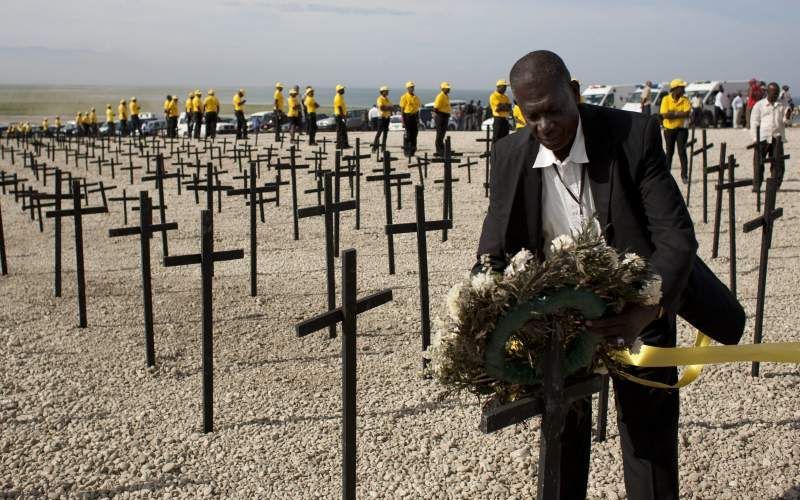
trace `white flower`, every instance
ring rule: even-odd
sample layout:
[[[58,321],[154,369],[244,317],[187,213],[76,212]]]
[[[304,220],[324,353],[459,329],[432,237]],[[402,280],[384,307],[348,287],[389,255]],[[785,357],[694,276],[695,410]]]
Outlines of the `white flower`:
[[[534,257],[532,253],[526,249],[522,249],[510,259],[509,265],[505,268],[504,275],[507,277],[511,277],[523,271],[527,268],[527,265]]]
[[[644,287],[640,290],[639,295],[642,299],[644,305],[658,305],[662,297],[661,284],[661,278],[658,276],[654,276],[651,280],[647,281]]]
[[[471,278],[471,288],[477,292],[488,292],[494,289],[496,285],[496,281],[492,273],[478,273]]]
[[[559,251],[566,252],[573,250],[575,247],[575,243],[574,239],[570,236],[566,234],[561,234],[563,235],[558,236],[551,241],[550,248],[551,254]]]
[[[459,323],[462,309],[462,297],[463,283],[459,282],[454,285],[448,292],[446,300],[447,308],[449,317],[454,321]]]
[[[637,337],[635,341],[633,343],[628,349],[630,353],[634,355],[638,355],[640,353],[641,349],[644,344],[641,338],[642,337]]]
[[[637,254],[633,253],[626,253],[622,262],[622,266],[629,266],[634,269],[639,270],[644,269],[645,265],[645,260]]]

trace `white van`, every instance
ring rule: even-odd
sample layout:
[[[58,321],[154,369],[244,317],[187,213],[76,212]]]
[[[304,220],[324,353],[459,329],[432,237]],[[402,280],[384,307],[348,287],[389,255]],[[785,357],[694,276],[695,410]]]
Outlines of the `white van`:
[[[583,103],[606,107],[621,109],[629,99],[631,94],[635,91],[637,86],[632,84],[618,85],[589,85],[582,93]]]
[[[744,80],[735,80],[731,81],[696,81],[689,84],[686,88],[686,96],[691,101],[693,97],[698,96],[702,99],[703,106],[699,126],[707,127],[714,124],[714,106],[716,96],[720,87],[722,88],[726,97],[727,106],[726,113],[727,113],[726,120],[730,121],[732,114],[732,109],[730,104],[736,95],[741,92],[742,98],[746,100],[748,94],[749,86],[748,82]]]
[[[658,114],[662,100],[669,92],[669,82],[663,82],[656,87],[651,89],[651,114]],[[622,108],[622,110],[641,113],[641,96],[644,85],[637,85],[637,87]]]

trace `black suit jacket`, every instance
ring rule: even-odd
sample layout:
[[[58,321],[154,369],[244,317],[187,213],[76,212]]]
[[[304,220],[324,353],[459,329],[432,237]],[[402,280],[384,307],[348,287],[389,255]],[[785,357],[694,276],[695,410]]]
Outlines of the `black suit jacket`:
[[[613,109],[581,104],[579,108],[589,162],[587,173],[597,215],[606,241],[620,251],[630,251],[646,258],[662,279],[662,307],[669,313],[692,317],[691,323],[708,331],[713,316],[705,313],[723,313],[732,315],[734,321],[721,327],[718,337],[725,336],[724,343],[737,342],[743,332],[744,311],[727,289],[696,256],[697,243],[692,222],[681,193],[667,166],[657,118]],[[543,243],[541,213],[542,171],[532,167],[540,146],[527,127],[497,142],[492,151],[491,197],[479,244],[478,256],[489,254],[493,267],[499,270],[506,265],[507,257],[525,247],[542,255]],[[687,283],[691,285],[692,311],[686,311]],[[700,303],[697,299],[705,296],[710,303]]]

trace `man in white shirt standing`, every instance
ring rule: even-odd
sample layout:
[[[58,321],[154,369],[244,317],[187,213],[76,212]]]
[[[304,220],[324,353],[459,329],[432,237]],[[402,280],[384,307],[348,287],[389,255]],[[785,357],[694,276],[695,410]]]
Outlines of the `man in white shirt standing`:
[[[716,94],[715,99],[714,120],[716,128],[720,128],[726,126],[726,109],[728,104],[728,100],[725,95],[723,87],[720,85]]]
[[[373,105],[373,107],[369,110],[368,115],[368,119],[372,130],[377,131],[379,127],[379,122],[381,114],[379,108],[378,110],[377,105]]]
[[[695,94],[690,100],[692,111],[691,124],[694,126],[701,125],[703,103],[702,99],[699,94]]]
[[[757,102],[752,109],[750,123],[750,132],[752,143],[756,143],[758,137],[759,142],[758,147],[762,158],[773,157],[775,141],[786,142],[784,122],[791,115],[788,106],[779,100],[780,86],[772,81],[767,87],[766,97]],[[763,179],[763,163],[757,162],[757,158],[754,154],[754,165],[757,178]],[[776,172],[771,168],[773,176]]]
[[[652,85],[653,85],[651,81],[646,81],[644,86],[641,92],[641,110],[642,114],[649,116],[651,114],[652,96]]]
[[[739,122],[743,122],[742,118],[743,118],[744,101],[741,96],[741,92],[738,92],[732,101],[733,119],[733,127],[738,128],[744,124]]]

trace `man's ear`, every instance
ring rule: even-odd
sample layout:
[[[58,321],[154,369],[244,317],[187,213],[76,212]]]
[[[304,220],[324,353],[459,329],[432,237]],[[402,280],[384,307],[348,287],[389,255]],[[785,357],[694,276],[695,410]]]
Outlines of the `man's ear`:
[[[572,90],[573,96],[575,99],[576,103],[580,103],[580,84],[578,81],[574,79],[570,81],[570,86]]]

